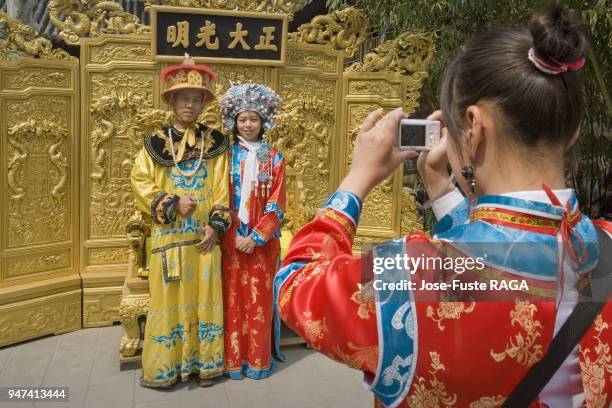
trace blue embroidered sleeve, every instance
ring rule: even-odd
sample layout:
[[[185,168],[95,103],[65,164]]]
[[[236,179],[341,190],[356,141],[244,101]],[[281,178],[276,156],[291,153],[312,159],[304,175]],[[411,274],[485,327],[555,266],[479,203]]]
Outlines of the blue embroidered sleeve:
[[[284,213],[278,203],[274,202],[275,203],[269,203],[265,205],[264,210],[264,214],[271,213],[275,213],[279,221],[281,224],[284,218]]]
[[[362,201],[355,194],[341,190],[337,190],[326,202],[321,209],[330,208],[340,212],[350,219],[355,226],[357,226],[362,208]]]
[[[259,246],[263,246],[267,241],[262,235],[255,230],[252,230],[249,235],[250,238]]]

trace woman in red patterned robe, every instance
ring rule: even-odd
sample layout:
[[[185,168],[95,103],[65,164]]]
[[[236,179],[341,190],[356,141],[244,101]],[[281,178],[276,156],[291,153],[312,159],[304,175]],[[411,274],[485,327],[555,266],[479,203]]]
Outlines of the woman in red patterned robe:
[[[279,98],[270,88],[257,84],[244,84],[231,87],[222,99],[222,112],[225,129],[233,132],[234,142],[228,150],[230,166],[230,206],[233,212],[233,225],[224,238],[222,265],[224,300],[225,344],[225,374],[233,379],[240,379],[244,376],[255,379],[267,378],[272,373],[274,366],[272,355],[272,313],[273,301],[272,280],[278,268],[280,249],[280,228],[285,208],[285,175],[284,162],[280,153],[268,145],[262,136],[275,126],[273,118],[277,111]]]
[[[421,231],[374,247],[364,256],[353,256],[352,247],[364,199],[373,188],[391,175],[399,164],[418,153],[395,150],[399,121],[406,117],[399,108],[377,122],[383,110],[374,111],[365,119],[355,144],[351,170],[314,219],[297,232],[274,282],[279,314],[290,328],[302,335],[313,348],[338,361],[364,372],[365,385],[373,392],[377,407],[500,407],[532,366],[542,359],[555,336],[589,288],[603,306],[589,328],[533,402],[521,406],[564,408],[607,408],[612,404],[612,309],[609,302],[609,289],[591,275],[602,255],[596,227],[612,234],[612,222],[592,221],[580,212],[574,189],[566,188],[564,172],[567,149],[577,141],[584,104],[578,71],[584,63],[586,32],[573,15],[558,8],[534,20],[529,31],[522,28],[495,29],[479,35],[462,48],[447,69],[441,91],[441,110],[429,117],[444,124],[441,143],[419,157],[418,168],[438,219],[430,237]],[[449,164],[466,198],[447,181]],[[429,289],[442,284],[453,284],[452,290]]]

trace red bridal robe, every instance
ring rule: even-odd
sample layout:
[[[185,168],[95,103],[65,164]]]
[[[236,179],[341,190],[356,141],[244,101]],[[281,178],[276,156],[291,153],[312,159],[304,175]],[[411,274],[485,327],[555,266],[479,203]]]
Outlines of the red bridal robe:
[[[249,212],[249,225],[242,223],[237,215],[240,204],[241,183],[243,176],[247,150],[238,144],[233,144],[230,150],[230,186],[231,208],[233,212],[233,225],[224,238],[222,265],[223,281],[225,340],[225,374],[233,379],[239,379],[245,376],[255,379],[265,378],[272,374],[274,363],[271,352],[272,348],[273,279],[279,265],[280,245],[280,226],[285,212],[285,171],[283,157],[276,150],[270,149],[267,160],[258,162],[259,175],[266,174],[269,180],[264,182],[260,176],[256,188],[251,191],[248,204]],[[237,236],[253,238],[257,245],[252,253],[247,254],[236,249],[234,240]]]

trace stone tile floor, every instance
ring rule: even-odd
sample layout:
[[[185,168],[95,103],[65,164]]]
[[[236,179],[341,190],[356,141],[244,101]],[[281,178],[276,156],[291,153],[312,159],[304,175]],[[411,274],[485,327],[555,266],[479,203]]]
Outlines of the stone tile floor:
[[[16,345],[0,348],[0,386],[69,386],[70,400],[66,402],[0,402],[0,408],[35,407],[60,408],[64,407],[111,408],[175,408],[186,407],[221,408],[225,407],[236,408],[313,408],[318,407],[341,408],[371,408],[373,404],[373,395],[363,388],[360,372],[343,366],[312,350],[297,346],[282,349],[288,361],[279,365],[275,373],[267,379],[234,381],[224,378],[208,388],[200,388],[193,379],[168,390],[157,390],[140,387],[141,369],[120,371],[118,357],[118,347],[122,331],[121,326],[107,327],[86,329],[57,336],[52,336]]]

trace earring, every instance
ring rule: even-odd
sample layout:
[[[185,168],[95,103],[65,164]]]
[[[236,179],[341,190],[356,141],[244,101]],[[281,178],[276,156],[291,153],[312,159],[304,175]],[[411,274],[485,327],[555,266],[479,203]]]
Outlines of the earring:
[[[476,184],[474,171],[473,164],[469,163],[463,167],[461,171],[462,175],[466,181],[469,187],[469,191],[468,193],[469,197],[469,201],[472,202],[476,191]]]

